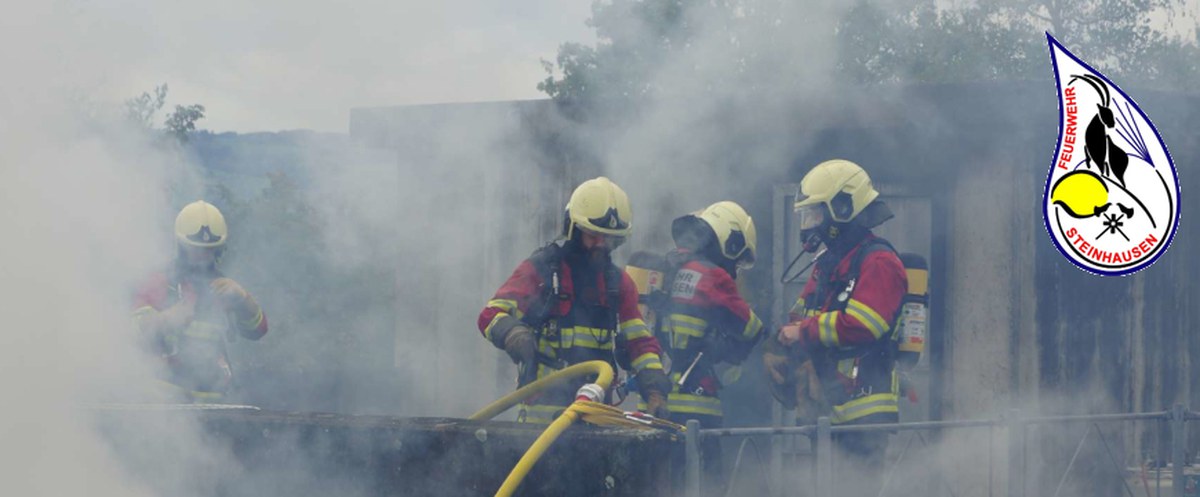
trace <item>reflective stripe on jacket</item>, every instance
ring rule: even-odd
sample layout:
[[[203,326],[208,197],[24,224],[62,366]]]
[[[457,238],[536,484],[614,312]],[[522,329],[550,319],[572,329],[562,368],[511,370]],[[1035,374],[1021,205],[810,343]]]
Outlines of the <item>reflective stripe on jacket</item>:
[[[812,354],[817,373],[821,379],[825,396],[833,407],[831,415],[833,424],[884,422],[898,422],[898,382],[894,367],[891,332],[907,287],[906,273],[898,256],[883,239],[869,234],[835,264],[817,264],[791,313],[791,320],[800,324],[802,328],[815,327],[820,346]],[[867,250],[857,261],[859,265],[857,274],[853,274],[852,266],[862,250]]]

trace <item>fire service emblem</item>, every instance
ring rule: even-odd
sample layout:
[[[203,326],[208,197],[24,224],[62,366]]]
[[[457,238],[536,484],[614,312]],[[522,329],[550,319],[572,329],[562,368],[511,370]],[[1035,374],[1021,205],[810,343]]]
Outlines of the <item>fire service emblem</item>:
[[[1161,137],[1144,112],[1119,88],[1100,73],[1069,52],[1047,33],[1059,101],[1059,137],[1045,187],[1043,206],[1046,229],[1060,252],[1080,269],[1099,275],[1116,276],[1132,274],[1153,264],[1167,249],[1176,231],[1179,218],[1179,185],[1175,167]]]

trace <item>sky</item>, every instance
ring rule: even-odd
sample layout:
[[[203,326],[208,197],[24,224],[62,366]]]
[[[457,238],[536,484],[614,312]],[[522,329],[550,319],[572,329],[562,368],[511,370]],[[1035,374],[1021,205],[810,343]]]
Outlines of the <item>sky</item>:
[[[169,85],[168,105],[201,103],[208,113],[199,126],[216,131],[275,131],[289,129],[346,132],[351,107],[544,98],[535,85],[545,76],[539,59],[553,59],[560,43],[568,41],[594,42],[595,35],[585,24],[592,0],[515,0],[503,2],[460,0],[429,2],[366,0],[352,2],[259,0],[254,2],[223,0],[192,2],[54,0],[43,5],[32,5],[18,28],[59,32],[45,52],[61,62],[60,74],[75,73],[64,80],[87,87],[65,89],[97,100],[120,101],[164,83]]]

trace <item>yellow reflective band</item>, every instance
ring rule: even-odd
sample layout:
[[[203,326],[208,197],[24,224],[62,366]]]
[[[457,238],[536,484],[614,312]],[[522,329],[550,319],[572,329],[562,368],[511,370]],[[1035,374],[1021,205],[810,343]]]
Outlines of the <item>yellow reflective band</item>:
[[[672,342],[670,345],[671,348],[676,349],[687,349],[689,342],[689,336],[685,334],[679,333],[671,333]]]
[[[194,390],[189,392],[189,395],[193,398],[199,400],[206,400],[210,401],[222,399],[223,395],[222,393],[216,392],[196,391]]]
[[[850,299],[847,304],[846,311],[848,314],[857,319],[868,329],[875,338],[880,338],[887,330],[886,323],[878,313],[866,305],[854,299]]]
[[[747,322],[742,334],[744,339],[753,339],[763,329],[763,323],[753,311],[751,311],[750,318]]]
[[[492,331],[495,325],[503,318],[510,315],[504,312],[498,312],[484,329],[484,335],[489,341],[492,340]]]
[[[215,324],[195,321],[182,331],[181,335],[191,338],[203,340],[214,340],[218,341],[224,339],[225,328]]]
[[[142,328],[142,320],[149,315],[157,312],[153,307],[149,306],[144,306],[137,309],[133,312],[132,319],[134,326],[140,329]]]
[[[872,414],[881,413],[898,413],[898,395],[890,392],[870,395],[834,407],[831,422],[835,424],[844,423],[865,417]]]
[[[255,317],[249,320],[239,323],[243,329],[251,330],[258,328],[261,324],[263,320],[263,313],[261,307],[259,307],[255,316]]]
[[[806,303],[804,298],[798,298],[797,300],[789,312],[792,314],[803,315],[805,309]]]
[[[610,332],[604,329],[583,327],[561,329],[562,344],[563,348],[578,347],[601,350],[611,350],[613,346],[612,340],[609,338]]]
[[[496,309],[504,313],[515,316],[517,319],[521,319],[524,314],[519,308],[517,301],[509,299],[493,299],[487,302],[486,307]]]
[[[638,357],[632,362],[632,366],[635,372],[639,372],[645,369],[656,369],[661,370],[663,367],[657,354],[651,352],[647,352]]]
[[[510,314],[514,314],[518,307],[516,300],[504,299],[493,299],[487,302],[486,307],[495,308]]]
[[[821,343],[828,347],[837,347],[839,343],[836,328],[836,322],[839,311],[834,311],[821,314],[819,318],[819,324],[818,328],[819,334],[819,339]]]
[[[191,390],[164,380],[158,379],[153,379],[147,385],[148,389],[143,390],[157,398],[157,400],[164,402],[183,401],[187,398],[193,401],[198,400],[202,400],[211,402],[222,399],[225,394],[218,392]]]
[[[648,338],[652,336],[649,329],[645,324],[643,320],[634,318],[621,323],[618,328],[623,335],[629,340],[645,338]]]
[[[685,413],[702,414],[716,416],[723,416],[722,408],[720,399],[716,397],[702,396],[692,394],[678,393],[671,393],[668,397],[668,408],[674,413]]]
[[[682,314],[671,314],[668,319],[668,324],[675,333],[696,337],[703,337],[708,324],[705,320]]]

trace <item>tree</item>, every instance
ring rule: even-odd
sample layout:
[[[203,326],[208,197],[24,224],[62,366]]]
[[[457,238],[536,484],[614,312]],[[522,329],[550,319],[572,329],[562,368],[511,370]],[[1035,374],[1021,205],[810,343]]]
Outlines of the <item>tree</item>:
[[[542,60],[547,76],[536,87],[556,101],[577,106],[614,99],[635,101],[669,94],[691,96],[710,94],[713,89],[753,93],[794,91],[811,78],[804,67],[825,63],[831,53],[838,80],[862,82],[939,82],[1043,78],[1048,64],[1044,31],[1049,31],[1079,55],[1125,82],[1176,88],[1200,75],[1200,54],[1194,25],[1190,30],[1176,26],[1187,0],[1003,0],[940,8],[931,0],[864,1],[834,12],[821,3],[798,6],[781,0],[596,0],[587,24],[597,32],[597,44],[563,43],[554,62]]]
[[[163,108],[168,90],[167,85],[165,83],[154,88],[153,93],[145,92],[138,96],[125,101],[125,106],[127,117],[130,121],[146,129],[153,129],[153,124],[154,116]]]
[[[184,106],[176,105],[174,111],[167,118],[165,122],[165,131],[168,135],[172,136],[182,143],[187,142],[189,133],[196,130],[195,122],[204,117],[205,109],[203,105],[193,104],[194,105]]]
[[[186,106],[176,105],[173,112],[168,115],[164,122],[164,128],[160,130],[155,128],[153,121],[165,105],[168,89],[167,83],[163,83],[153,89],[153,93],[145,92],[136,97],[126,100],[124,104],[127,119],[139,127],[151,133],[158,134],[174,139],[175,143],[183,144],[187,142],[189,133],[196,130],[195,122],[205,117],[205,109],[203,105],[195,104]]]
[[[750,93],[784,91],[802,82],[810,66],[802,59],[807,41],[820,39],[823,32],[832,36],[832,26],[822,22],[820,16],[810,16],[809,6],[798,6],[786,0],[613,0],[594,2],[588,25],[595,29],[598,39],[595,47],[573,42],[561,45],[555,62],[541,61],[548,75],[536,87],[558,102],[579,105],[611,100],[636,101],[672,95],[693,95],[720,92]]]
[[[1048,49],[1042,32],[1049,32],[1069,48],[1112,77],[1138,84],[1180,89],[1179,82],[1193,80],[1200,72],[1200,59],[1195,30],[1172,35],[1179,12],[1187,5],[1185,0],[1088,0],[1068,2],[1060,0],[1005,0],[940,10],[930,1],[888,8],[862,1],[855,4],[838,27],[841,72],[859,82],[902,81],[934,82],[1009,79],[1041,79],[1046,71]]]

